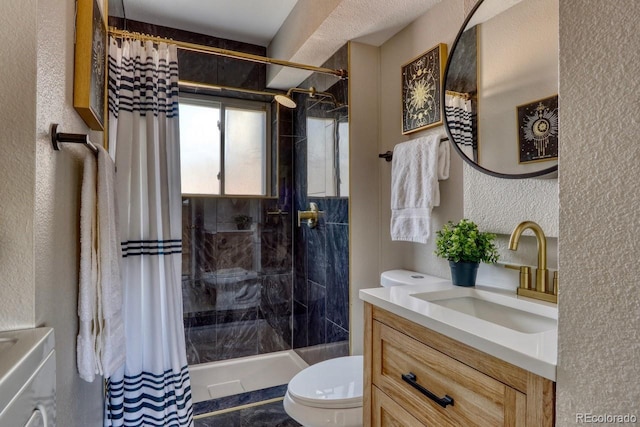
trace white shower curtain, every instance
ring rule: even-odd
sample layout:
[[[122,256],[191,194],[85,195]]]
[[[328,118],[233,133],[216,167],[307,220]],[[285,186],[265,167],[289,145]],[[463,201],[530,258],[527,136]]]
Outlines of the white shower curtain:
[[[124,367],[106,381],[105,426],[193,426],[193,419],[190,381],[187,366],[183,325],[181,282],[181,204],[178,112],[178,72],[176,47],[125,40],[120,45],[111,38],[109,54],[109,147],[116,160],[117,176],[117,198],[123,258],[122,269],[124,302],[123,306],[126,341],[126,361]]]
[[[468,97],[452,92],[448,91],[445,96],[445,108],[449,129],[459,148],[471,159],[476,160],[474,149],[478,149],[475,143],[475,139],[473,135],[473,121],[472,100]]]

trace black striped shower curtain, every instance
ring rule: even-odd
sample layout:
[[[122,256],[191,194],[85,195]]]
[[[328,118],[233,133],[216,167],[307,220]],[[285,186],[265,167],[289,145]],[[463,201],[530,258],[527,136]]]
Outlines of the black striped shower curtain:
[[[473,125],[473,121],[474,113],[472,109],[472,100],[468,97],[460,96],[463,94],[458,94],[447,92],[445,96],[445,112],[450,132],[455,142],[458,146],[469,159],[477,160],[474,152],[477,148],[476,138],[474,138]]]
[[[124,367],[107,380],[104,426],[120,426],[193,426],[191,389],[186,357],[182,310],[181,273],[181,204],[178,105],[178,73],[176,46],[131,40],[117,41],[111,38],[109,52],[109,151],[116,160],[116,199],[123,257],[122,268],[124,303],[123,309],[126,340],[126,361]]]

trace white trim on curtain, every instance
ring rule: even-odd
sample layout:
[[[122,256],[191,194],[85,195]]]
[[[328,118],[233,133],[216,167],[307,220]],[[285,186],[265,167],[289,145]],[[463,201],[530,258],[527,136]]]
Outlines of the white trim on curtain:
[[[109,147],[116,160],[118,205],[123,258],[122,269],[124,300],[123,308],[127,351],[125,366],[108,379],[104,426],[162,426],[193,427],[193,417],[190,380],[187,365],[183,324],[181,281],[181,207],[178,102],[178,77],[177,50],[174,45],[144,43],[126,40],[119,47],[115,39],[110,39],[109,72]]]

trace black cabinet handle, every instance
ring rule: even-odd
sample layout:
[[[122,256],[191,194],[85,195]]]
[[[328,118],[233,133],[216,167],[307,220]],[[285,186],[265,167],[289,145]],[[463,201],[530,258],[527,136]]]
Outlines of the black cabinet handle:
[[[417,383],[417,379],[416,375],[410,372],[410,373],[401,375],[402,379],[413,387],[444,408],[448,405],[454,405],[454,399],[447,395],[441,398],[434,394],[424,387]]]

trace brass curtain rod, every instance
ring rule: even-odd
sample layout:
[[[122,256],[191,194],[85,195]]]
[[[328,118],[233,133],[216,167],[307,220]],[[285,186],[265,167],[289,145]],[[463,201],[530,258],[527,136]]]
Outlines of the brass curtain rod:
[[[472,99],[475,94],[476,93],[464,93],[448,90],[446,90],[446,94],[448,95],[460,97],[466,99],[464,100]]]
[[[336,76],[340,78],[347,78],[347,71],[340,69],[338,70],[287,61],[241,52],[174,40],[156,36],[123,30],[113,27],[109,27],[108,33],[116,38],[127,39],[134,39],[144,41],[151,41],[155,43],[166,43],[175,44],[179,49],[201,53],[210,54],[265,64],[277,65],[285,67],[294,68]]]
[[[276,92],[248,89],[228,86],[203,83],[184,80],[179,80],[179,86],[181,87],[193,89],[218,90],[232,91],[252,94],[257,95],[269,96],[273,96],[285,92]]]

